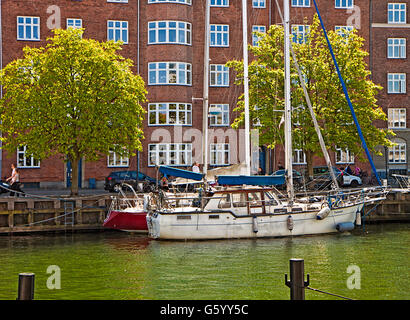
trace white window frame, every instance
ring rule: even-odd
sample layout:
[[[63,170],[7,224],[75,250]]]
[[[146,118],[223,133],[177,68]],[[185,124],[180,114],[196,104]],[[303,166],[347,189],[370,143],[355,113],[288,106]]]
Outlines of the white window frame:
[[[294,149],[293,152],[293,156],[292,163],[296,165],[305,165],[307,164],[306,159],[306,155],[303,151],[302,149]]]
[[[406,38],[388,38],[387,41],[387,58],[392,59],[405,59],[406,57]]]
[[[190,5],[192,4],[192,0],[148,0],[148,4],[165,3],[172,3],[181,4]]]
[[[148,44],[172,44],[191,45],[192,41],[192,27],[191,23],[186,22],[182,21],[149,21],[148,24]],[[165,41],[159,41],[160,32],[165,32]],[[175,32],[175,41],[171,41],[170,36],[171,32]],[[155,40],[152,40],[151,34],[154,33],[155,35]],[[175,28],[170,26],[175,23]],[[183,35],[182,37],[181,32]]]
[[[308,34],[309,34],[310,26],[308,25],[301,25],[295,24],[291,26],[292,40],[293,43],[306,43]],[[295,42],[295,38],[296,36],[296,40]]]
[[[266,0],[252,0],[252,7],[255,8],[266,8]]]
[[[128,21],[118,20],[107,20],[107,39],[108,41],[112,40],[116,42],[118,41],[122,41],[124,45],[129,43],[129,25]],[[120,36],[118,40],[116,37],[116,31],[119,30],[120,32]],[[123,31],[126,30],[126,37],[127,37],[126,41],[122,38],[124,38]],[[111,40],[109,35],[111,29],[113,33],[113,37]],[[120,23],[119,27],[116,26],[116,23]],[[110,27],[110,23],[114,23],[112,27]],[[123,26],[124,22],[126,25],[126,27]]]
[[[406,12],[407,8],[406,3],[388,3],[387,15],[387,19],[389,24],[406,24],[406,18],[407,20]],[[402,19],[402,14],[404,11],[404,19]],[[397,18],[396,13],[398,13],[398,17]],[[390,17],[391,18],[393,19],[391,21]]]
[[[227,143],[211,143],[209,153],[210,151],[210,165],[213,166],[225,166],[230,165],[230,145]]]
[[[210,104],[209,111],[209,125],[212,126],[218,127],[223,126],[229,126],[229,104]],[[211,114],[212,109],[217,110],[220,112],[217,114]]]
[[[338,164],[354,164],[355,160],[355,158],[353,154],[351,154],[350,150],[347,148],[343,149],[338,147],[336,147],[335,158],[335,163]]]
[[[338,9],[353,9],[354,5],[354,0],[335,0],[335,8]]]
[[[212,87],[229,87],[229,68],[226,66],[222,64],[211,64],[210,67],[210,78],[209,85]]]
[[[158,165],[181,166],[192,166],[192,143],[160,143],[158,144],[148,144],[148,166],[150,167]],[[186,160],[186,164],[181,162],[182,157],[180,156],[184,156]],[[154,158],[155,162],[152,161]],[[162,156],[160,159],[160,155]]]
[[[36,16],[17,16],[17,40],[30,41],[40,41],[41,34],[40,31],[40,17]],[[37,28],[38,32],[38,38],[34,38],[33,36],[33,32],[34,28]],[[20,37],[19,32],[20,27],[24,27],[23,28],[24,37]],[[27,37],[27,28],[30,28],[31,37]],[[23,21],[24,22],[19,22],[19,21],[22,17]],[[26,22],[27,19],[30,19],[30,23]],[[34,22],[36,18],[37,23],[34,23]]]
[[[310,7],[310,0],[292,0],[291,5],[293,7]]]
[[[354,27],[352,26],[344,25],[346,26],[337,25],[339,26],[335,26],[335,32],[339,35],[346,39],[347,39],[347,35],[354,30]]]
[[[210,0],[210,7],[229,7],[229,0]]]
[[[390,165],[391,164],[403,164],[407,163],[407,144],[405,140],[403,139],[397,138],[392,140],[393,143],[397,144],[389,148],[389,157],[388,155]]]
[[[107,166],[108,168],[121,167],[129,167],[129,157],[127,156],[121,156],[117,153],[110,149],[109,154],[107,157]]]
[[[17,167],[20,168],[40,168],[40,161],[35,159],[31,156],[30,157],[26,156],[26,146],[21,146],[17,148]]]
[[[118,3],[128,3],[128,0],[107,0],[107,2]]]
[[[163,102],[159,103],[148,103],[148,125],[151,126],[192,126],[192,104],[187,103],[175,102]],[[160,117],[161,115],[165,116],[165,123],[160,123]],[[170,116],[171,113],[175,113],[175,122],[172,122],[173,117]],[[152,124],[151,119],[155,117],[155,121]],[[172,109],[173,105],[175,105],[175,109]],[[185,118],[185,122],[180,121]],[[182,114],[184,117],[181,117]]]
[[[180,62],[152,62],[148,64],[148,85],[179,85],[192,86],[192,67],[190,63]],[[158,81],[165,76],[165,82],[160,82]],[[155,74],[155,82],[153,82],[151,76]]]
[[[388,128],[393,129],[406,129],[406,120],[407,122],[406,115],[406,108],[389,108],[388,111]]]
[[[266,26],[262,25],[253,25],[252,28],[252,46],[259,46],[258,42],[263,38],[254,33],[257,32],[262,33],[266,33]]]
[[[388,73],[387,76],[387,93],[392,94],[399,94],[406,93],[406,73]],[[398,90],[397,88],[398,85]]]
[[[66,21],[66,26],[67,30],[69,28],[79,29],[82,28],[82,19],[78,18],[67,18]],[[79,24],[78,26],[78,22],[80,22]]]
[[[229,47],[229,25],[225,24],[211,24],[210,27],[210,47]],[[224,40],[226,35],[226,41]],[[214,40],[211,39],[214,38]]]

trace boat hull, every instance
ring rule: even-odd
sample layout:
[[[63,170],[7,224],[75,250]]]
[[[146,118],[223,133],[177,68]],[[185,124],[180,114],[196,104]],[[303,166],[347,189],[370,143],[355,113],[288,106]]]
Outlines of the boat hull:
[[[109,214],[105,220],[103,224],[104,227],[114,229],[132,232],[144,231],[147,232],[148,230],[147,226],[146,213],[145,211],[137,212],[132,212],[120,211],[112,210]]]
[[[152,238],[159,239],[188,240],[187,239],[197,240],[220,239],[255,238],[281,237],[307,235],[324,234],[338,232],[338,225],[345,223],[355,223],[357,215],[363,208],[363,203],[336,209],[332,209],[326,218],[322,219],[317,218],[318,211],[289,213],[281,214],[262,214],[250,216],[237,216],[231,211],[194,212],[190,213],[185,212],[163,213],[157,211],[147,215],[147,222],[149,234]]]

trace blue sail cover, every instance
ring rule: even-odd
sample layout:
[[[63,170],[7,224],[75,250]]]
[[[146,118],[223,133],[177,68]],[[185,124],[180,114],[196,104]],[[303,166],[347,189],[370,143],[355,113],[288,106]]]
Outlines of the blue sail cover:
[[[179,169],[167,166],[160,166],[158,171],[165,175],[170,176],[185,178],[200,181],[204,178],[204,174],[192,172],[187,170]]]
[[[264,186],[281,185],[285,183],[285,175],[255,176],[233,175],[221,175],[216,177],[219,185],[245,185]]]

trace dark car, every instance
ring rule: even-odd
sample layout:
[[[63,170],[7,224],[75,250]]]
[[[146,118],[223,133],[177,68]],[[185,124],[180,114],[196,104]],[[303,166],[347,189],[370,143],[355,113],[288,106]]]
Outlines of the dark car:
[[[110,173],[110,175],[105,178],[105,182],[104,189],[113,192],[117,192],[121,189],[121,184],[124,183],[131,185],[135,191],[141,191],[148,192],[152,191],[155,187],[156,181],[155,179],[146,175],[141,172],[138,173],[138,184],[141,186],[142,183],[142,191],[141,187],[137,187],[137,171],[115,171]]]
[[[294,187],[296,190],[301,189],[303,186],[304,179],[303,175],[299,172],[295,170],[292,170],[293,181]],[[281,169],[272,173],[272,175],[284,175],[286,171],[285,169]],[[282,189],[286,188],[286,182],[285,184],[278,186],[278,189]]]

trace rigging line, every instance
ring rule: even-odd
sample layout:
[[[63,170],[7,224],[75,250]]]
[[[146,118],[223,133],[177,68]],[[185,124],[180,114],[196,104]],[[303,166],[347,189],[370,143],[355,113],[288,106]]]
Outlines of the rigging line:
[[[321,26],[325,36],[332,58],[340,81],[347,101],[354,121],[357,128],[358,133],[362,142],[363,147],[365,150],[368,159],[380,187],[382,184],[371,156],[370,152],[367,147],[366,141],[365,140],[359,123],[355,113],[354,108],[351,101],[344,81],[334,54],[333,49],[328,37],[324,24],[322,19],[317,5],[316,0],[313,0],[314,5],[320,21]]]
[[[340,295],[327,292],[317,289],[316,289],[308,286],[304,288],[317,292],[327,294],[333,296],[334,296],[348,300],[356,300],[351,298],[345,297]]]

